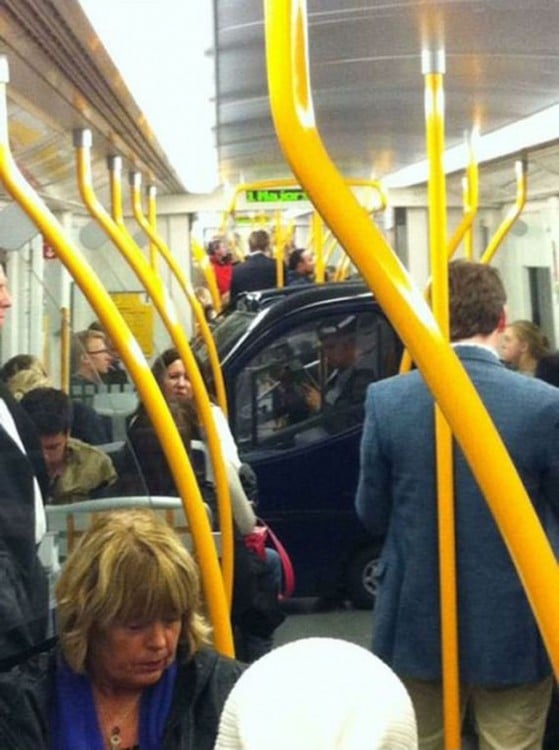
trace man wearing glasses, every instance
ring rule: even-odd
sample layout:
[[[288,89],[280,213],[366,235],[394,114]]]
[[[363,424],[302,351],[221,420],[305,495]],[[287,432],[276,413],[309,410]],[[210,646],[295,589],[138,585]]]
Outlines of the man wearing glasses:
[[[75,334],[71,349],[71,362],[72,372],[70,384],[73,394],[76,387],[93,386],[93,388],[87,388],[86,391],[96,392],[103,381],[103,376],[107,374],[112,364],[112,356],[108,348],[105,336],[101,331],[88,329]]]

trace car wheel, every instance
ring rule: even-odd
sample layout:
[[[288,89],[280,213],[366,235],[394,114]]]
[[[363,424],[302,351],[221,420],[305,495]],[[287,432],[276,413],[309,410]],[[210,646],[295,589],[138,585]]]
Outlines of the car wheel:
[[[354,606],[360,609],[371,609],[374,607],[377,587],[375,573],[379,558],[380,550],[379,546],[372,545],[367,547],[359,549],[350,560],[346,572],[346,587],[348,596]]]

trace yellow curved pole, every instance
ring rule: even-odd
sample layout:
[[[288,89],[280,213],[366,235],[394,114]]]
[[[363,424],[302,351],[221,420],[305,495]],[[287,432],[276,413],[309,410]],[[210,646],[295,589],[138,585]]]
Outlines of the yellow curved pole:
[[[549,591],[559,591],[559,571],[554,554],[512,462],[489,416],[467,374],[443,335],[422,295],[382,235],[360,206],[331,161],[317,133],[308,80],[306,27],[306,8],[301,0],[265,0],[266,54],[272,113],[279,141],[288,163],[313,202],[359,269],[417,364],[459,443],[498,524],[527,593],[556,674],[559,674],[559,598],[549,596]]]
[[[225,386],[217,349],[202,308],[189,282],[170,250],[158,234],[154,232],[144,216],[141,205],[140,189],[141,175],[137,172],[130,172],[130,181],[131,197],[133,212],[137,222],[149,239],[154,243],[165,260],[183,290],[192,310],[201,335],[207,348],[211,369],[216,391],[217,402],[226,416],[228,413]]]
[[[207,254],[204,248],[195,239],[191,239],[191,247],[194,259],[203,274],[212,299],[213,306],[216,312],[220,312],[222,308],[222,303],[220,294],[217,285],[216,278]]]
[[[219,446],[219,440],[211,412],[210,404],[204,383],[182,327],[177,319],[172,305],[159,278],[155,276],[149,264],[127,233],[123,231],[105,210],[95,196],[92,185],[90,160],[91,132],[83,130],[74,132],[74,143],[76,147],[76,163],[79,189],[83,201],[91,215],[101,226],[126,260],[153,301],[183,361],[191,381],[195,400],[210,442],[213,447],[215,460],[214,466],[218,496],[222,537],[222,559],[223,583],[225,587],[226,605],[230,605],[232,592],[233,560],[232,521],[227,477]],[[169,460],[177,486],[180,492],[179,478],[184,468],[179,465],[178,476]],[[191,508],[185,505],[185,511],[190,519]],[[193,476],[188,457],[188,476]],[[198,486],[195,479],[196,487],[196,497],[200,497]],[[185,504],[187,497],[181,493],[182,499]],[[204,563],[200,557],[202,572]],[[162,444],[165,450],[165,443],[162,438]],[[168,461],[170,455],[165,451]]]
[[[469,259],[473,258],[472,234],[471,229],[477,213],[479,200],[479,170],[473,149],[470,145],[469,153],[470,157],[463,188],[464,206],[464,212],[461,220],[447,246],[447,257],[450,259],[454,254],[463,239],[465,239],[465,256]]]
[[[515,164],[517,188],[515,203],[511,208],[507,214],[491,240],[487,248],[480,258],[480,262],[488,264],[490,263],[501,244],[525,206],[527,194],[527,159],[517,160]]]
[[[181,494],[187,501],[192,534],[197,547],[197,552],[207,567],[203,581],[212,617],[218,623],[226,616],[227,611],[219,567],[208,521],[193,474],[188,476],[188,463],[182,442],[159,389],[138,345],[111,298],[79,250],[66,239],[61,226],[45,204],[24,179],[13,160],[9,147],[6,89],[8,78],[7,60],[4,56],[0,61],[0,178],[11,196],[23,209],[56,251],[57,255],[88,300],[110,337],[114,341],[146,407],[158,434],[164,442],[171,466],[176,473]],[[225,627],[216,632],[216,646],[225,653],[232,653],[232,640]]]
[[[441,639],[444,729],[445,745],[446,750],[453,750],[461,746],[461,725],[459,691],[458,644],[454,498],[453,473],[452,434],[439,405],[435,403],[435,432],[439,562]],[[423,55],[423,69],[425,84],[426,143],[429,166],[428,191],[429,213],[429,238],[432,275],[432,309],[442,334],[448,341],[449,329],[446,185],[443,161],[444,145],[444,90],[443,85],[444,55],[442,51],[425,51]]]

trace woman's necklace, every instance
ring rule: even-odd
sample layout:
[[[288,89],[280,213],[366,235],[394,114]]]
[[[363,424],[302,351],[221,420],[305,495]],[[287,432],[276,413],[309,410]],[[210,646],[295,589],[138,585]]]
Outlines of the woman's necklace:
[[[127,720],[132,716],[134,711],[138,709],[141,696],[139,696],[125,711],[115,716],[113,713],[109,718],[98,700],[97,706],[100,716],[103,732],[107,733],[109,744],[109,750],[120,750],[122,742],[122,728]],[[109,731],[106,727],[110,727]]]
[[[110,750],[119,750],[121,742],[120,730],[119,726],[114,726],[111,731],[109,735]]]

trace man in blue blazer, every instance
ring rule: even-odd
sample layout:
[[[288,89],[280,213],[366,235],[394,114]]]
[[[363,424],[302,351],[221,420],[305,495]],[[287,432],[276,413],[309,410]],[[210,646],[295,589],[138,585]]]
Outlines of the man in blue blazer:
[[[49,483],[37,434],[32,422],[4,385],[0,383],[0,672],[26,656],[43,642],[46,636],[49,606],[47,578],[37,555],[37,546],[45,532],[46,524],[42,494]],[[5,314],[11,305],[4,269],[0,266],[0,327],[4,322]]]
[[[361,448],[361,467],[356,502],[357,513],[371,533],[386,536],[378,568],[378,587],[372,648],[406,683],[416,709],[421,750],[443,749],[439,585],[433,399],[418,370],[372,384],[367,391],[365,424]],[[454,447],[459,651],[462,708],[470,701],[482,750],[536,750],[541,747],[552,687],[551,668],[524,590],[493,518],[461,451]],[[500,433],[543,524],[559,511],[559,388],[505,369],[495,352],[505,321],[505,291],[495,268],[459,260],[449,267],[451,338],[458,354]]]

